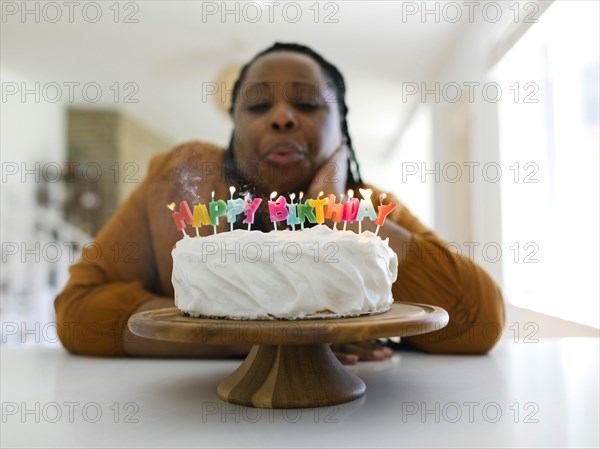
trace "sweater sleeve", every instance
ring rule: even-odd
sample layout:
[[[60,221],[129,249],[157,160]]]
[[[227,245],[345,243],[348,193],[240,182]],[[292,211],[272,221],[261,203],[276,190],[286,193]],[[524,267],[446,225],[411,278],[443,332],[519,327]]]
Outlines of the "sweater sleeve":
[[[59,337],[64,347],[72,352],[81,354],[115,356],[124,354],[122,347],[123,332],[130,316],[139,305],[157,296],[150,291],[156,288],[156,264],[148,222],[147,212],[144,206],[148,184],[145,180],[118,209],[97,236],[95,242],[85,246],[80,261],[70,269],[70,278],[64,289],[55,300],[55,307]],[[157,156],[150,166],[150,174],[153,166],[160,164]]]
[[[484,270],[454,247],[445,242],[423,225],[412,215],[408,209],[402,206],[396,209],[391,217],[393,221],[412,233],[412,241],[406,246],[406,257],[399,266],[398,277],[392,288],[394,300],[430,304],[444,308],[449,313],[449,324],[438,331],[402,339],[402,343],[427,352],[448,353],[487,353],[500,338],[505,319],[503,299],[500,290],[496,284]]]

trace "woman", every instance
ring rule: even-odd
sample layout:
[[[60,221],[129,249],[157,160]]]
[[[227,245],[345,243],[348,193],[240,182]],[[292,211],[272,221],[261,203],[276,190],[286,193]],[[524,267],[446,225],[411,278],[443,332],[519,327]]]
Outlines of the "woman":
[[[132,314],[142,311],[173,306],[171,247],[180,237],[163,205],[172,201],[207,199],[213,190],[217,198],[227,198],[230,184],[266,197],[274,190],[282,193],[305,191],[308,197],[316,197],[319,191],[338,195],[350,188],[356,189],[363,185],[347,126],[344,79],[338,70],[309,48],[293,44],[276,44],[257,55],[242,70],[234,88],[231,115],[235,124],[228,151],[199,141],[182,144],[152,159],[147,177],[98,234],[96,244],[85,252],[81,262],[71,268],[71,278],[55,303],[60,338],[64,346],[72,352],[94,355],[118,355],[216,357],[244,355],[249,349],[247,345],[225,346],[197,345],[151,340],[135,336],[127,328],[127,320]],[[439,237],[422,225],[403,205],[390,215],[380,231],[381,238],[388,238],[399,259],[398,279],[393,288],[394,300],[427,303],[440,306],[449,311],[450,323],[446,328],[432,333],[403,339],[403,344],[429,352],[462,353],[485,353],[493,347],[505,322],[501,292],[488,275],[472,261],[452,252]],[[382,360],[392,355],[391,349],[369,342],[332,346],[343,363],[354,363],[358,360]],[[268,232],[271,224],[259,215],[254,227]],[[374,230],[374,225],[365,220],[362,230]],[[372,187],[376,199],[380,191]],[[203,226],[202,233],[213,232]]]

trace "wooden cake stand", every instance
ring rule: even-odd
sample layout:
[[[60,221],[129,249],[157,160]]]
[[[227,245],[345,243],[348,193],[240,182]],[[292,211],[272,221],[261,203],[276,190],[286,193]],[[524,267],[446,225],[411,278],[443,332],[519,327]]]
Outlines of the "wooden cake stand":
[[[390,311],[380,314],[349,318],[294,320],[272,320],[256,321],[198,318],[185,316],[176,308],[170,308],[148,311],[133,315],[129,320],[129,328],[134,334],[148,338],[180,342],[194,342],[200,344],[254,344],[245,360],[233,373],[218,385],[217,394],[222,400],[247,406],[266,408],[293,408],[327,406],[353,400],[363,395],[367,389],[364,382],[341,364],[330,349],[330,343],[351,342],[391,336],[411,336],[438,330],[448,324],[449,316],[444,309],[428,305],[411,303],[393,303]]]

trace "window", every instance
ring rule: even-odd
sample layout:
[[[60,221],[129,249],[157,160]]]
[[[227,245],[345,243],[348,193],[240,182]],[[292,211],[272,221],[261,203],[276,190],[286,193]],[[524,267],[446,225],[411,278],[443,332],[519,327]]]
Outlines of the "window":
[[[538,21],[493,69],[493,75],[501,85],[510,85],[511,101],[498,102],[501,167],[510,167],[510,172],[501,178],[503,242],[511,249],[510,257],[503,257],[504,291],[507,299],[515,305],[597,327],[599,323],[599,123],[599,2],[555,2]]]

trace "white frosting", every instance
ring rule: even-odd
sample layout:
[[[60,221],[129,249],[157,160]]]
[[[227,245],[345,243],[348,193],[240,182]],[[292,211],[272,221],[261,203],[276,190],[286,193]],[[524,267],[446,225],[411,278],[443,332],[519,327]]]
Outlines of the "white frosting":
[[[243,319],[285,318],[289,319],[306,317],[325,310],[341,315],[355,315],[386,310],[392,303],[391,285],[397,278],[397,256],[389,247],[388,242],[370,232],[334,231],[322,224],[302,231],[280,231],[265,233],[258,231],[237,230],[204,237],[188,237],[178,241],[172,252],[173,260],[172,281],[175,293],[175,304],[181,310],[193,316],[225,317]]]

